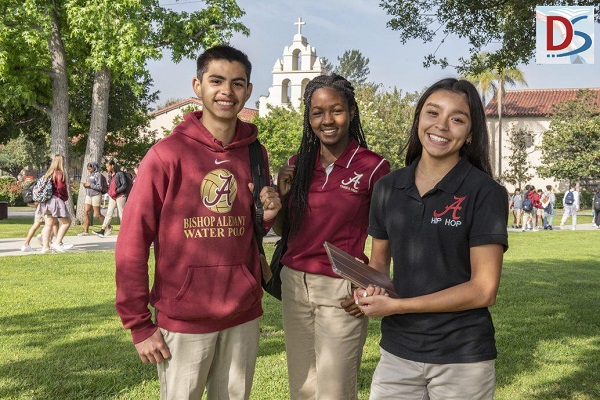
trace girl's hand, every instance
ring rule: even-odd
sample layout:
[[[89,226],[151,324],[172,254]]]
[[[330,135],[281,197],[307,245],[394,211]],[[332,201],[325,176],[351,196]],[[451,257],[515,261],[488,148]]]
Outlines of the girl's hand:
[[[371,317],[383,317],[399,313],[394,306],[398,299],[392,299],[385,295],[373,295],[375,296],[361,297],[358,299],[358,303],[361,310],[366,316]]]
[[[295,165],[285,165],[279,170],[278,177],[278,191],[281,198],[287,195],[291,189],[292,182],[295,174]]]

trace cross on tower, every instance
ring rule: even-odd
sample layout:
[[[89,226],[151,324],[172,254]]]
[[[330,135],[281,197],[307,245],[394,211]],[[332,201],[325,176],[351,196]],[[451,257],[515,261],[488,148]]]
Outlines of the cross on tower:
[[[307,24],[304,22],[302,22],[302,17],[299,17],[298,22],[295,22],[294,25],[298,25],[298,34],[301,35],[302,24],[303,25]]]

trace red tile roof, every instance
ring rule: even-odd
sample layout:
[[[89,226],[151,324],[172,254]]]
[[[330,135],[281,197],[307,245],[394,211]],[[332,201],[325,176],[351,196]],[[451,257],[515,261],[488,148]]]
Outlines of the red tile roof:
[[[151,116],[154,117],[171,111],[179,108],[183,108],[192,105],[196,105],[198,110],[202,110],[203,103],[201,99],[197,98],[189,98],[155,111],[151,113]],[[245,122],[249,122],[258,114],[258,110],[244,107],[238,115],[241,120]]]
[[[528,89],[526,90],[507,90],[504,99],[504,104],[503,117],[541,117],[553,114],[553,107],[555,104],[574,99],[581,89]],[[496,98],[492,98],[486,107],[485,110],[487,118],[498,118]],[[589,88],[595,93],[600,112],[600,88]]]

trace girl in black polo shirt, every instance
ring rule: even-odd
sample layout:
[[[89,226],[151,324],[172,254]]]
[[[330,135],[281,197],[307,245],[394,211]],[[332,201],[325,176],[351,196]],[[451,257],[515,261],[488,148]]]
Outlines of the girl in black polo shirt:
[[[394,261],[394,286],[401,299],[391,299],[379,288],[371,287],[357,293],[362,311],[370,317],[382,317],[381,359],[374,374],[371,390],[371,399],[493,399],[495,385],[495,365],[496,351],[493,326],[488,307],[494,304],[499,286],[503,255],[508,246],[506,224],[508,216],[507,192],[491,178],[488,137],[483,106],[474,85],[464,80],[444,79],[429,87],[418,102],[407,148],[406,167],[385,176],[375,186],[370,211],[369,233],[373,238],[370,266],[389,274],[391,256]]]

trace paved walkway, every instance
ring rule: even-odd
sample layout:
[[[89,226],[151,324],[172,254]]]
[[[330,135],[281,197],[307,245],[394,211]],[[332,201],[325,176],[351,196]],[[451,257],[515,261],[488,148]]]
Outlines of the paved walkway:
[[[91,233],[89,236],[66,236],[64,242],[73,244],[75,246],[68,252],[80,252],[110,250],[114,250],[115,244],[117,239],[117,235],[111,235],[105,238],[101,238]],[[15,256],[36,254],[41,255],[40,251],[41,247],[35,237],[31,242],[33,251],[29,252],[21,252],[20,249],[24,241],[24,238],[0,239],[0,256]],[[33,217],[33,210],[23,210],[13,211],[9,210],[8,218],[25,217]],[[593,227],[591,223],[577,224],[577,230],[596,230],[600,235],[600,229]],[[549,231],[530,231],[522,232],[521,229],[514,229],[509,227],[507,231],[529,234],[543,233]],[[280,237],[272,233],[264,238],[264,242],[276,242]],[[572,225],[565,225],[564,230],[568,231],[572,231]],[[559,227],[556,224],[553,231],[560,231]],[[560,223],[560,217],[557,213],[558,221]],[[571,217],[566,221],[571,223]],[[556,216],[554,221],[557,222]]]
[[[67,233],[64,239],[64,243],[69,243],[75,246],[67,252],[86,252],[91,251],[114,250],[118,235],[111,235],[105,238],[101,238],[91,233],[89,236],[71,236]],[[0,239],[0,256],[16,256],[36,254],[41,256],[41,245],[39,245],[37,238],[31,240],[32,251],[28,252],[21,252],[20,250],[26,237],[20,238]],[[9,207],[8,218],[25,217],[33,217],[34,211],[25,210],[11,211]],[[264,242],[275,242],[280,238],[277,235],[271,234],[264,238]]]

